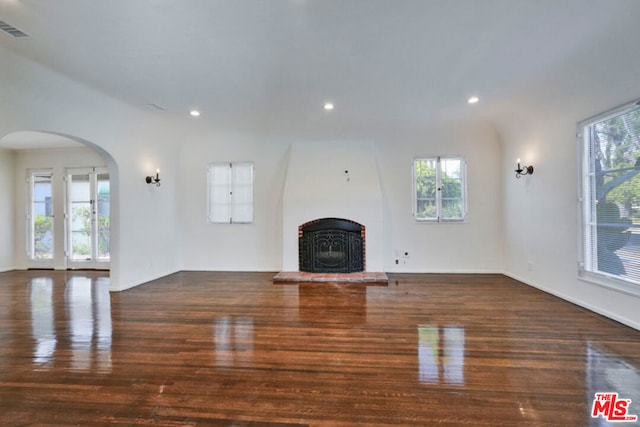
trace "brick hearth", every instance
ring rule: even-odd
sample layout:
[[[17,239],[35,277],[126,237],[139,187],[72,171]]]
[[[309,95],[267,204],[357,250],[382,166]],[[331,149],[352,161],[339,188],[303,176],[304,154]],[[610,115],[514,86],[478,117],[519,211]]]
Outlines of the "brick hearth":
[[[388,276],[383,272],[367,272],[345,273],[320,273],[298,272],[279,272],[273,279],[273,283],[290,283],[313,282],[326,282],[349,283],[371,283],[388,284]]]

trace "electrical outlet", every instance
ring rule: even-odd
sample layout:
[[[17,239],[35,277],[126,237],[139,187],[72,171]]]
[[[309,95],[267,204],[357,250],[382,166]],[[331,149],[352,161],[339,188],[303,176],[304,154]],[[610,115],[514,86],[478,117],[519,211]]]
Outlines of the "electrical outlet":
[[[527,268],[529,272],[531,272],[533,268],[533,264],[530,260],[527,264]]]

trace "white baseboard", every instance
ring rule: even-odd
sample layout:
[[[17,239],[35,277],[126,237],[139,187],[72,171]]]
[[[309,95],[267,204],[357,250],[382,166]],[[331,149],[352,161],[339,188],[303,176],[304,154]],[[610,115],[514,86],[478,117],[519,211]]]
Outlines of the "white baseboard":
[[[384,272],[391,274],[505,274],[500,270],[465,269],[448,270],[428,269],[413,270],[393,269],[388,269]]]

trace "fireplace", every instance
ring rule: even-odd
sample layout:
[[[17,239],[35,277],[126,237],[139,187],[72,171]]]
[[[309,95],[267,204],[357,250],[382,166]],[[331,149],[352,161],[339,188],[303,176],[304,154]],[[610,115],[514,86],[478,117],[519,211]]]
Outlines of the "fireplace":
[[[348,273],[364,271],[365,263],[365,227],[357,222],[338,218],[325,218],[308,222],[299,227],[299,270],[304,272],[321,273]]]

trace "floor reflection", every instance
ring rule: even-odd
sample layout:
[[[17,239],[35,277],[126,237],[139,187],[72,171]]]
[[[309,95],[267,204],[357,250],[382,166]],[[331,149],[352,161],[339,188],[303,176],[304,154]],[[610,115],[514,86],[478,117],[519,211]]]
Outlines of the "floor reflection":
[[[588,407],[592,408],[595,393],[618,393],[620,399],[631,399],[630,414],[640,415],[640,370],[628,361],[618,355],[612,350],[600,345],[588,343],[586,352],[587,364],[586,379],[587,399]],[[603,417],[601,416],[592,420],[591,426],[603,426],[612,425]]]
[[[55,323],[55,318],[53,302],[53,280],[50,278],[33,278],[30,284],[30,301],[31,313],[32,333],[35,343],[33,358],[34,363],[40,364],[44,364],[52,360],[56,350],[57,341],[54,327]]]
[[[108,286],[101,285],[99,277],[94,284],[92,279],[85,277],[72,277],[67,281],[65,298],[67,308],[69,312],[69,328],[72,352],[71,369],[76,370],[111,370],[111,339],[112,335],[110,302]]]
[[[464,375],[465,331],[463,327],[457,326],[437,326],[426,325],[418,327],[418,347],[419,381],[424,384],[439,384],[464,385],[465,381]]]
[[[111,352],[112,332],[110,298],[108,278],[92,278],[73,275],[65,282],[63,306],[57,306],[54,302],[55,285],[51,278],[33,278],[30,282],[30,306],[32,326],[32,335],[34,340],[33,361],[45,370],[53,364],[68,364],[69,370],[111,371]],[[58,339],[56,328],[56,321],[66,323],[68,334],[63,334],[67,339]]]
[[[253,319],[246,317],[235,318],[226,316],[214,319],[213,333],[215,352],[216,365],[219,367],[228,367],[240,365],[251,361],[253,354],[253,341],[254,337],[253,324]]]

